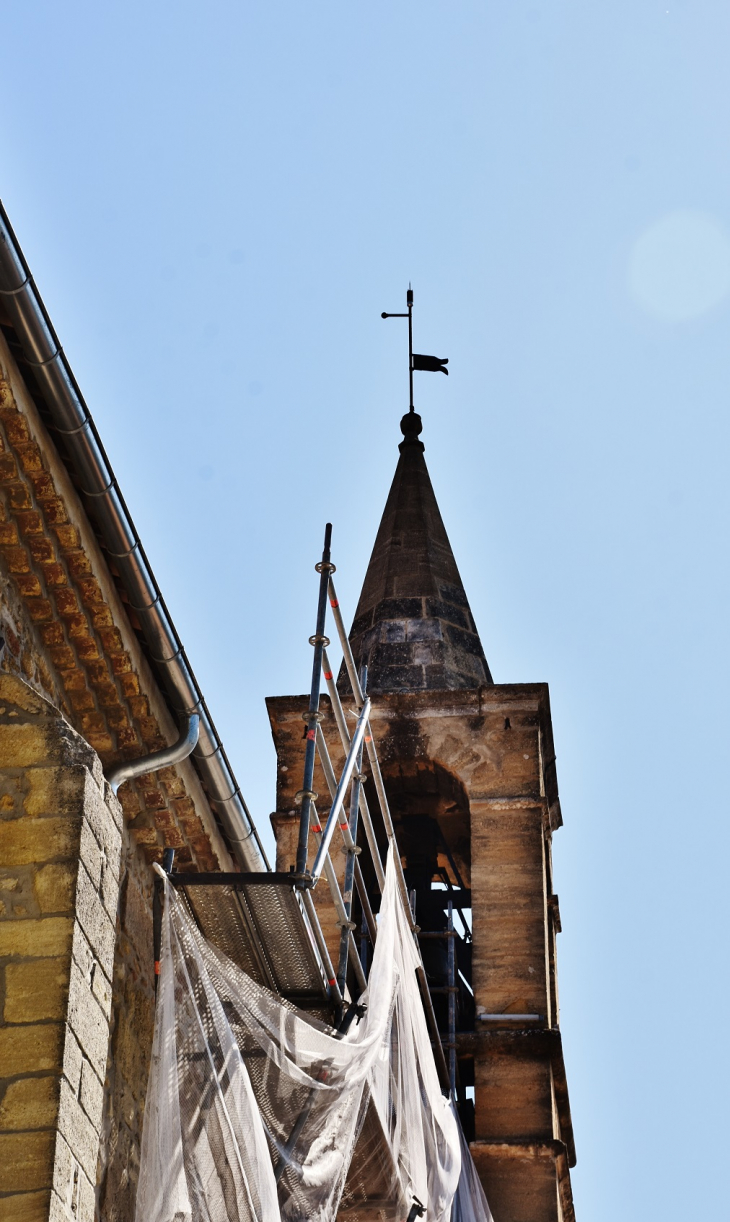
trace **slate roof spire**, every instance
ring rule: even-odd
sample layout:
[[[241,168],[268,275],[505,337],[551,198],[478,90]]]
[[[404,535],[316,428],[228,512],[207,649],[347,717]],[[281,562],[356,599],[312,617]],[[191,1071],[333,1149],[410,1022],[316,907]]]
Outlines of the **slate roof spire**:
[[[368,665],[368,690],[371,694],[401,691],[469,689],[493,682],[434,494],[424,456],[421,418],[413,409],[401,419],[400,457],[381,521],[350,634],[355,662]]]

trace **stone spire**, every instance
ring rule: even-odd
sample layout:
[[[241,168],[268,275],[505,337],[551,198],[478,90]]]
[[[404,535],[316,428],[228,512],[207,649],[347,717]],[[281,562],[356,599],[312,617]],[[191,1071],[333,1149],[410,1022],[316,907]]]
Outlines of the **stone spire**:
[[[368,665],[368,692],[375,693],[405,691],[471,689],[493,682],[434,494],[423,453],[421,417],[411,411],[400,421],[404,439],[400,446],[400,457],[381,521],[350,634],[355,662]]]

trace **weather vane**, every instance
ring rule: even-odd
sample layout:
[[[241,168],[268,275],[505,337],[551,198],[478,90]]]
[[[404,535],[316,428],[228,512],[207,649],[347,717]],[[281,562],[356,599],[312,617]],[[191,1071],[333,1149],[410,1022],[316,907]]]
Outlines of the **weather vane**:
[[[413,374],[415,370],[437,372],[441,372],[447,375],[449,371],[445,367],[448,363],[448,358],[439,358],[428,355],[413,353],[412,323],[413,293],[410,284],[407,293],[407,313],[392,313],[382,312],[381,318],[408,318],[409,368],[410,412],[415,412],[413,396]]]

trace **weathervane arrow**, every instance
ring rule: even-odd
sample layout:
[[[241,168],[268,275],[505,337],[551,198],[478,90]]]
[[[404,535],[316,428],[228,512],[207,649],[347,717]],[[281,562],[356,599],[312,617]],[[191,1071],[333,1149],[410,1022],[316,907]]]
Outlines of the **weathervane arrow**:
[[[409,377],[410,401],[409,410],[415,412],[413,398],[413,371],[441,372],[448,375],[449,371],[445,367],[448,363],[448,358],[439,358],[432,355],[413,354],[412,329],[413,292],[410,286],[407,292],[407,313],[392,313],[382,312],[381,318],[401,317],[408,319],[409,346]]]

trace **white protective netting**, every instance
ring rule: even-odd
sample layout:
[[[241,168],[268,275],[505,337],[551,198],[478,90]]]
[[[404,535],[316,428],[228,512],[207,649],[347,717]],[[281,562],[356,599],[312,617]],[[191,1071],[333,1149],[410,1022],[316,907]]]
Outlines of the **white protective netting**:
[[[165,887],[159,991],[143,1135],[136,1222],[290,1222],[301,1219],[333,1222],[339,1210],[350,1220],[378,1217],[385,1222],[404,1222],[416,1201],[425,1205],[425,1222],[489,1222],[491,1217],[455,1112],[440,1088],[415,975],[416,951],[400,899],[391,849],[368,988],[360,1000],[368,1009],[343,1037],[260,986],[204,938],[168,882]]]

